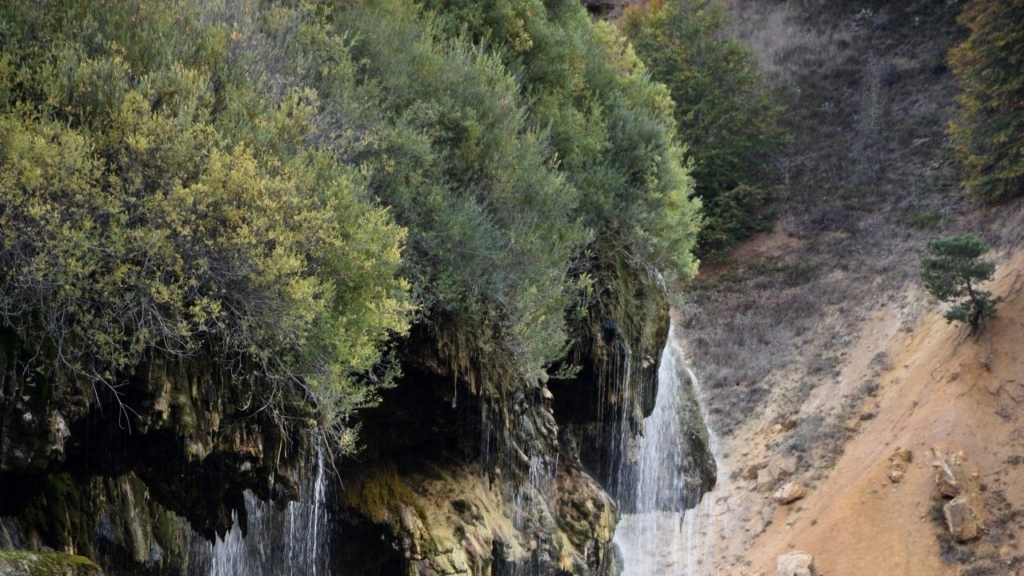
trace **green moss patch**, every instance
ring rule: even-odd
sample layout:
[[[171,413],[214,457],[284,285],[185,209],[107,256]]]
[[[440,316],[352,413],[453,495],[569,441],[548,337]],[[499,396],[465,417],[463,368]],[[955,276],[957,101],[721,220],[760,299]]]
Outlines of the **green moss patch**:
[[[0,551],[0,573],[10,576],[102,576],[102,571],[95,563],[85,557],[60,553],[49,552]]]

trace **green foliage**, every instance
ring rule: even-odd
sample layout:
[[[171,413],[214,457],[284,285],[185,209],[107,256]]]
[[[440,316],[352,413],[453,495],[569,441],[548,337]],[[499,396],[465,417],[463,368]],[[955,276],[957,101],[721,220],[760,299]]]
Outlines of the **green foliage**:
[[[595,25],[574,1],[428,2],[426,13],[407,0],[355,3],[335,15],[337,24],[357,39],[352,48],[364,75],[360,89],[380,94],[383,121],[377,125],[375,154],[366,158],[374,189],[410,232],[407,269],[434,331],[449,325],[473,338],[436,336],[476,347],[470,358],[511,352],[514,372],[528,375],[565,352],[565,311],[579,285],[587,281],[586,245],[602,245],[606,253],[623,252],[633,263],[689,277],[696,270],[692,252],[700,205],[689,199],[690,183],[672,139],[671,104],[664,89],[648,81],[638,60],[609,25]]]
[[[621,27],[650,71],[651,76],[668,87],[675,102],[675,116],[679,134],[694,162],[692,168],[697,194],[704,202],[706,222],[699,239],[699,252],[704,255],[716,254],[734,242],[770,225],[769,218],[762,212],[769,195],[762,185],[771,172],[767,167],[769,156],[788,140],[777,124],[779,108],[772,98],[749,50],[724,35],[728,12],[718,2],[706,0],[663,0],[628,8],[622,20]]]
[[[963,167],[969,191],[977,198],[988,201],[1001,201],[1024,194],[1024,25],[1024,0],[972,0],[965,6],[959,21],[969,29],[969,38],[950,52],[950,64],[960,81],[962,92],[958,99],[960,106],[959,117],[951,127],[956,153]]]
[[[412,2],[393,0],[352,5],[335,16],[340,27],[357,38],[352,52],[362,65],[363,90],[379,93],[382,121],[377,127],[375,149],[365,162],[372,188],[410,233],[406,268],[429,321],[439,327],[441,318],[453,319],[458,329],[473,335],[471,347],[508,349],[515,357],[513,372],[529,373],[563,353],[565,337],[562,315],[570,294],[568,271],[574,253],[589,235],[572,215],[579,196],[552,165],[546,132],[526,125],[527,111],[514,78],[495,57],[462,40],[441,35],[432,16],[423,14]]]
[[[315,91],[296,82],[275,94],[243,59],[257,22],[255,3],[239,14],[224,12],[229,4],[180,2],[110,4],[99,2],[9,2],[1,9],[4,99],[0,101],[0,308],[4,323],[43,350],[37,368],[117,388],[147,353],[183,357],[216,351],[215,360],[270,386],[258,389],[270,395],[277,387],[301,384],[325,413],[335,413],[340,432],[350,411],[372,400],[374,390],[364,376],[382,359],[384,340],[408,329],[408,285],[396,275],[405,233],[384,210],[368,200],[362,177],[326,147],[307,145],[323,105]]]
[[[25,574],[32,576],[94,576],[102,573],[100,567],[86,557],[56,552],[37,552],[0,550],[0,569],[6,573]]]
[[[131,2],[14,0],[0,6],[0,312],[22,339],[43,349],[36,367],[117,388],[146,355],[208,356],[270,396],[289,386],[306,391],[324,421],[345,424],[354,409],[374,402],[376,387],[395,374],[384,360],[389,339],[406,331],[414,307],[423,332],[454,371],[488,371],[506,383],[521,381],[566,352],[566,317],[602,260],[620,262],[652,279],[657,269],[688,278],[697,268],[692,252],[701,215],[675,134],[668,91],[652,81],[626,41],[608,24],[595,24],[575,0],[459,1],[366,0],[333,6],[241,0]],[[336,428],[351,447],[353,428]]]
[[[944,315],[948,322],[958,321],[969,324],[973,334],[978,331],[983,320],[994,317],[1001,298],[993,298],[990,292],[978,290],[976,284],[992,279],[995,269],[994,263],[979,259],[989,249],[980,239],[972,235],[955,235],[935,239],[927,245],[931,256],[921,260],[921,277],[929,293],[943,302],[951,302],[954,306]]]
[[[593,22],[576,0],[529,0],[503,1],[433,0],[426,4],[439,13],[449,35],[468,36],[478,45],[499,55],[505,66],[521,79],[521,90],[530,100],[528,123],[538,129],[548,130],[558,171],[581,196],[574,215],[596,236],[595,248],[606,254],[621,252],[637,266],[651,266],[672,276],[691,277],[697,269],[692,253],[699,222],[700,204],[692,198],[692,182],[682,164],[682,151],[676,143],[669,95],[664,87],[652,82],[631,48],[611,25]]]

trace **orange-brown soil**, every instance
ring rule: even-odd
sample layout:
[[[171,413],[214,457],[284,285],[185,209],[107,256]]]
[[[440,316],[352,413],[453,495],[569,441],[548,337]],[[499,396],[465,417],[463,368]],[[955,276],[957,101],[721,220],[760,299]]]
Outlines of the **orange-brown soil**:
[[[1018,540],[1020,518],[1013,511],[1024,511],[1024,298],[1021,294],[1024,253],[1017,253],[1000,261],[996,277],[986,288],[1006,298],[986,333],[975,339],[957,325],[949,325],[941,316],[941,308],[916,287],[909,296],[926,310],[883,304],[862,323],[858,334],[853,334],[838,376],[819,385],[807,398],[795,419],[795,430],[784,430],[771,406],[721,443],[720,458],[726,473],[717,489],[705,497],[712,499],[714,549],[704,561],[706,574],[775,574],[776,557],[795,549],[813,554],[820,573],[826,576],[883,575],[956,575],[968,567],[983,564],[995,570],[991,574],[1018,574],[1024,548]],[[795,432],[811,415],[831,412],[845,419],[850,436],[834,467],[815,471],[813,462],[794,476],[812,486],[807,498],[783,507],[770,501],[771,490],[785,479],[759,489],[756,481],[743,476],[744,468],[779,457],[777,437]],[[933,520],[937,494],[934,463],[937,455],[963,450],[968,471],[976,473],[981,492],[985,528],[981,539],[965,545],[951,545],[941,523]],[[889,480],[890,458],[899,447],[911,450],[914,456],[900,483]],[[882,351],[889,360],[885,369],[871,375],[872,361]],[[871,395],[854,385],[873,377],[880,385]]]

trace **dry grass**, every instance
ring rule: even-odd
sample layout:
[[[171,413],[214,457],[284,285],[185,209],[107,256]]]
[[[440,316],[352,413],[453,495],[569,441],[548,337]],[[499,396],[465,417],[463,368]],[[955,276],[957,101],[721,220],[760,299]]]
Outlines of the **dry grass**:
[[[735,17],[729,32],[731,36],[741,41],[749,47],[757,58],[761,68],[775,85],[792,85],[804,71],[834,67],[847,57],[851,44],[851,37],[848,32],[834,29],[825,34],[806,21],[806,13],[799,4],[788,2],[760,2],[733,0],[728,3]]]
[[[733,0],[729,5],[737,16],[730,33],[751,47],[788,107],[782,122],[793,137],[792,148],[776,159],[784,177],[778,192],[779,233],[801,241],[792,251],[739,261],[703,275],[688,291],[680,310],[694,362],[708,390],[712,424],[726,436],[745,421],[759,416],[770,401],[776,414],[796,413],[813,388],[830,379],[849,335],[873,303],[900,298],[907,283],[918,282],[918,264],[926,241],[940,233],[964,230],[982,232],[978,223],[967,223],[960,215],[972,211],[957,181],[945,131],[952,113],[956,82],[944,66],[943,54],[959,34],[954,23],[956,8],[943,0],[926,0],[894,6],[876,2],[842,2]],[[840,418],[823,426],[840,430],[847,424]],[[827,434],[841,443],[849,434]]]

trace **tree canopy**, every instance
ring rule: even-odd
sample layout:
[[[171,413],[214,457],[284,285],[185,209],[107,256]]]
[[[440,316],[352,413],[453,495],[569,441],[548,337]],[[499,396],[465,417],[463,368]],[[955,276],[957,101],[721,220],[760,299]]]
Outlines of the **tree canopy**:
[[[958,321],[970,325],[972,333],[978,331],[983,320],[994,317],[996,313],[995,307],[1001,299],[992,297],[990,292],[979,290],[977,285],[992,278],[995,268],[994,263],[979,258],[989,249],[980,239],[972,235],[954,235],[935,239],[928,244],[929,256],[921,261],[921,276],[928,292],[941,301],[953,303],[953,307],[944,314],[948,322]]]
[[[959,113],[951,128],[956,154],[963,167],[968,188],[974,197],[988,201],[1000,201],[1024,195],[1024,25],[1024,0],[973,0],[965,5],[959,21],[969,29],[968,39],[950,52],[950,63],[960,82],[962,91],[958,97]]]
[[[254,380],[250,384],[265,392],[299,383],[322,409],[342,416],[373,399],[364,375],[380,361],[386,340],[407,330],[411,308],[407,282],[397,275],[406,233],[371,195],[357,166],[314,138],[325,106],[318,93],[298,78],[279,86],[263,62],[269,46],[256,46],[256,21],[231,3],[163,2],[7,2],[0,10],[0,231],[0,311],[4,324],[37,351],[33,369],[116,390],[145,355],[204,356]]]
[[[704,255],[716,254],[734,242],[770,225],[770,218],[764,211],[769,195],[766,187],[771,171],[768,165],[771,155],[788,141],[777,122],[780,107],[776,104],[751,51],[725,35],[728,11],[716,0],[660,0],[631,6],[625,11],[621,25],[654,79],[667,86],[675,103],[674,113],[679,135],[691,160],[697,195],[703,201],[706,223],[699,237],[699,254]]]
[[[372,403],[383,379],[386,351],[415,322],[455,349],[444,353],[477,366],[499,366],[510,380],[523,378],[564,354],[567,342],[566,312],[579,305],[595,262],[613,257],[636,269],[689,277],[697,266],[692,251],[701,218],[671,116],[671,100],[611,25],[594,23],[574,0],[483,2],[389,0],[315,4],[251,0],[87,2],[15,0],[0,6],[0,307],[4,326],[39,353],[32,368],[116,390],[146,355],[210,358],[268,394],[282,387],[299,387],[352,448],[351,411]]]

